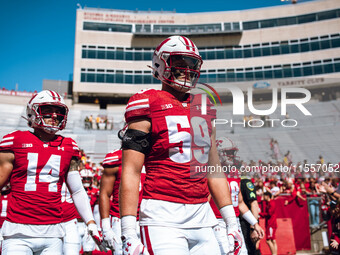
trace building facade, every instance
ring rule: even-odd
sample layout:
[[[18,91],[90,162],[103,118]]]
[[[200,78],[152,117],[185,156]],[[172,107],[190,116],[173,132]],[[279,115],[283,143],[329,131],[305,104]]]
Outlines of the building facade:
[[[109,103],[122,102],[141,89],[150,88],[160,89],[160,82],[152,77],[150,66],[154,48],[164,39],[171,35],[184,35],[193,40],[198,47],[203,60],[200,82],[210,84],[222,95],[228,95],[228,85],[235,85],[246,91],[251,86],[256,94],[267,94],[272,86],[285,87],[307,87],[318,92],[325,91],[329,97],[339,93],[340,55],[340,0],[317,0],[298,4],[238,11],[225,11],[200,13],[150,12],[84,8],[77,10],[73,87],[74,102],[92,102],[97,99]]]

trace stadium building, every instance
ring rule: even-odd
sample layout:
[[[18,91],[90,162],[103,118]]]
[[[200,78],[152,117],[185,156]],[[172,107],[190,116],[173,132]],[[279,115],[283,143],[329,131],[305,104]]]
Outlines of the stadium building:
[[[216,88],[220,95],[229,95],[228,85],[233,84],[245,90],[250,87],[254,88],[255,99],[264,99],[271,94],[271,87],[306,87],[311,91],[313,96],[326,101],[340,97],[338,77],[340,72],[340,0],[320,0],[288,5],[238,11],[227,11],[196,13],[115,10],[91,8],[81,8],[77,10],[74,67],[73,99],[75,103],[90,102],[100,102],[102,109],[108,104],[126,102],[130,96],[144,88],[160,88],[160,82],[152,77],[150,66],[154,48],[165,38],[171,35],[185,35],[194,41],[198,47],[204,62],[201,73],[200,82],[209,84]]]

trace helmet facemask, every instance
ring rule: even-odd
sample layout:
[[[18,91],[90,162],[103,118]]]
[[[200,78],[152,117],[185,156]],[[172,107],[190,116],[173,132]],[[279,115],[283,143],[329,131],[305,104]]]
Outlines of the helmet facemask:
[[[28,113],[28,117],[29,121],[31,127],[35,128],[39,128],[43,129],[46,133],[53,134],[60,130],[64,129],[66,125],[68,108],[61,104],[59,105],[55,103],[51,104],[52,103],[41,103],[37,104],[33,104],[31,108],[31,113]],[[54,111],[45,110],[52,107],[59,109]],[[47,122],[47,119],[50,119],[51,124]]]
[[[165,67],[163,77],[166,83],[171,86],[180,91],[187,91],[195,87],[200,75],[200,69],[202,61],[197,56],[185,54],[164,52],[161,57],[165,62]]]

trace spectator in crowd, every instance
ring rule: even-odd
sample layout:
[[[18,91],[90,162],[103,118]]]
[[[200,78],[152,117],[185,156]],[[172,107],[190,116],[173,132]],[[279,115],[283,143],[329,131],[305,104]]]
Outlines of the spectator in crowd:
[[[87,115],[84,120],[84,128],[87,129],[91,129],[91,124],[89,120],[89,118]]]
[[[319,189],[317,184],[316,186],[316,182],[313,178],[310,182],[310,185],[308,190],[307,190],[309,198],[308,202],[310,217],[310,223],[311,227],[316,227],[319,225],[320,221],[320,203],[318,198],[320,194],[320,190]]]
[[[278,254],[277,250],[277,246],[275,232],[276,234],[277,224],[276,220],[277,216],[276,209],[276,204],[275,200],[272,199],[272,194],[268,191],[264,193],[264,199],[266,203],[265,211],[260,213],[260,216],[264,218],[265,219],[266,237],[266,241],[270,249],[272,255],[276,255]]]
[[[270,188],[266,187],[266,191],[271,192],[274,198],[278,196],[280,193],[280,189],[277,185],[277,182],[275,180],[271,180],[273,181],[270,181],[269,187]]]
[[[96,119],[96,124],[98,131],[100,129],[99,125],[101,120],[100,116],[97,116]]]
[[[340,210],[339,205],[336,200],[335,202],[333,199],[330,204],[330,216],[331,216],[330,220],[332,228],[332,231],[330,237],[330,248],[332,252],[332,254],[339,254],[340,234]]]
[[[245,203],[252,213],[257,220],[259,217],[258,212],[259,214],[259,206],[256,198],[255,189],[254,185],[250,178],[246,177],[247,176],[242,176],[241,179],[240,187],[243,198]],[[253,230],[248,222],[243,219],[240,220],[242,232],[244,236],[245,242],[246,247],[248,252],[248,255],[257,255],[261,254],[259,248],[259,244],[260,242],[259,237],[257,232]]]
[[[322,155],[320,155],[319,158],[320,164],[324,165],[323,164],[325,163],[324,159]]]

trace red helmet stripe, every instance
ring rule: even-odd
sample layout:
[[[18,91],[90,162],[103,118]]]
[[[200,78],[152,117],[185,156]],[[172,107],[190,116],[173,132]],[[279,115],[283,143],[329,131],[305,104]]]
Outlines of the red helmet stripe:
[[[57,93],[51,90],[48,91],[51,93],[52,97],[54,100],[58,100],[61,101],[60,95]]]
[[[56,92],[56,94],[58,98],[59,101],[61,101],[61,95],[60,97],[59,93]]]
[[[164,44],[170,40],[170,38],[168,38],[166,39],[158,45],[155,51],[159,51],[159,50]]]
[[[188,39],[185,37],[181,36],[184,41],[185,41],[185,45],[187,50],[190,50]]]
[[[30,104],[32,101],[38,94],[35,94],[30,100],[28,104]]]
[[[192,51],[194,51],[195,53],[196,48],[193,42],[192,43],[192,39],[191,41],[188,37],[188,39],[192,46]]]

